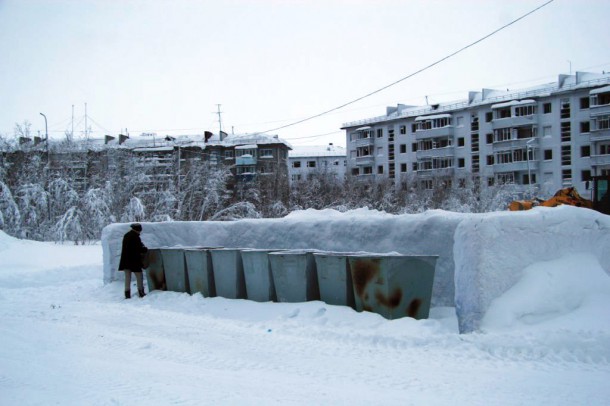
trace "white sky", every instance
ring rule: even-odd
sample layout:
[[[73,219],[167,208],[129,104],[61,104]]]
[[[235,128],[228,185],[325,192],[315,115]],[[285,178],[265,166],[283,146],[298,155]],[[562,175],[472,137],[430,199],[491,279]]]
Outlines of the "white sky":
[[[72,104],[75,110],[75,132],[78,137],[84,129],[85,102],[93,137],[118,133],[127,128],[133,137],[145,131],[163,134],[195,134],[207,130],[218,131],[217,103],[221,103],[223,130],[238,133],[265,131],[331,109],[408,75],[474,41],[545,2],[537,1],[471,0],[458,1],[328,0],[130,1],[108,0],[0,0],[0,134],[11,136],[16,122],[31,121],[33,131],[44,133],[43,113],[47,115],[50,135],[58,138],[71,128]],[[295,145],[334,144],[345,145],[345,134],[339,130],[344,122],[385,114],[385,106],[399,103],[423,105],[427,94],[430,103],[465,98],[468,91],[485,87],[518,88],[553,81],[558,74],[584,70],[598,72],[610,70],[609,0],[556,0],[534,14],[451,59],[378,94],[322,118],[274,132]]]

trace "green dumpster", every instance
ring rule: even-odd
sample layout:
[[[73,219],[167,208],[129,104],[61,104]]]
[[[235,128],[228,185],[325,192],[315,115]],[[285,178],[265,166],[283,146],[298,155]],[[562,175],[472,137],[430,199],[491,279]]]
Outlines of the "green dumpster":
[[[185,260],[184,248],[162,248],[161,252],[163,259],[164,269],[167,287],[167,290],[177,292],[185,292],[190,293],[189,284]]]
[[[161,249],[155,248],[150,248],[147,253],[147,259],[148,265],[146,269],[146,275],[148,286],[149,291],[156,290],[167,290],[164,271],[163,261],[161,251]]]
[[[356,310],[361,311],[369,311],[377,313],[388,319],[394,319],[407,316],[417,319],[423,319],[428,318],[432,293],[435,266],[438,256],[371,255],[358,255],[348,256],[353,281]]]
[[[278,302],[303,302],[321,299],[318,285],[315,260],[312,251],[300,250],[288,250],[284,251],[268,253]]]
[[[203,247],[199,248],[185,249],[185,257],[187,268],[187,273],[189,284],[191,294],[200,293],[205,297],[212,297],[216,296],[216,292],[214,278],[212,260],[210,252],[211,247]]]
[[[349,253],[331,252],[320,252],[314,254],[317,270],[317,275],[320,294],[320,299],[326,303],[334,305],[341,305],[355,308],[355,303],[352,279],[348,258]]]
[[[212,259],[214,280],[216,289],[217,296],[233,299],[244,299],[247,297],[246,290],[242,259],[241,254],[239,249],[225,248],[219,249],[210,249]]]
[[[272,301],[277,301],[277,298],[268,254],[276,251],[265,249],[241,249],[247,295],[249,300],[261,302]]]

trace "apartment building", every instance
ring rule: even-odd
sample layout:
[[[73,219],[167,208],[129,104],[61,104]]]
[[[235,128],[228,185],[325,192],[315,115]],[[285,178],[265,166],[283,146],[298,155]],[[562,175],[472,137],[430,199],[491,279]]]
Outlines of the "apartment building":
[[[387,108],[385,115],[347,123],[342,127],[346,132],[347,172],[362,179],[391,178],[398,185],[414,178],[422,188],[432,188],[434,178],[446,178],[456,187],[467,184],[463,180],[473,175],[485,184],[512,183],[523,189],[538,187],[544,192],[551,193],[564,187],[573,186],[586,197],[587,180],[593,175],[610,174],[610,74],[577,72],[573,75],[559,75],[557,81],[530,88],[517,90],[501,90],[485,89],[469,92],[467,99],[454,102],[420,106],[399,105]]]
[[[347,165],[346,158],[346,148],[334,145],[330,143],[325,146],[296,146],[289,153],[289,175],[291,183],[301,180],[305,180],[314,174],[329,174],[340,180],[345,178]]]

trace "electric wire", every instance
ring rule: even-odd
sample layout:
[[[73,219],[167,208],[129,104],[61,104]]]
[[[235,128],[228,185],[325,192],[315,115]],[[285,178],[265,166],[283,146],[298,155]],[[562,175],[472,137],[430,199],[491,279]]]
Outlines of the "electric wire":
[[[515,19],[486,35],[448,55],[410,74],[391,83],[341,105],[303,119],[278,127],[262,131],[261,133],[271,132],[290,127],[314,119],[343,108],[364,99],[381,92],[433,67],[474,46],[532,14],[553,2],[555,0],[549,0],[543,4]]]

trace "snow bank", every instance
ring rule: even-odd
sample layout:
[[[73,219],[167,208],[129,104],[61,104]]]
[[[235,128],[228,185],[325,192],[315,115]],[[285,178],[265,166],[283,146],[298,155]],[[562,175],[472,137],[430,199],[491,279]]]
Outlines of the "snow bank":
[[[143,241],[148,247],[187,246],[221,246],[231,248],[312,249],[347,252],[396,253],[411,255],[438,255],[431,306],[455,306],[461,333],[485,329],[505,328],[554,315],[578,314],[579,306],[595,302],[596,294],[585,284],[579,287],[566,276],[572,271],[578,278],[594,281],[605,293],[610,293],[599,280],[607,280],[610,270],[610,217],[590,210],[566,206],[555,208],[538,208],[525,212],[501,212],[481,214],[462,214],[435,210],[413,215],[394,215],[363,209],[342,213],[332,210],[307,210],[293,213],[283,219],[258,219],[229,222],[177,222],[144,224]],[[104,283],[123,277],[117,270],[122,236],[128,229],[128,224],[114,224],[105,228],[102,234],[104,262]],[[558,280],[562,281],[563,287],[548,293],[540,287]],[[548,260],[552,267],[564,270],[553,276],[543,276],[540,270],[549,268]],[[481,324],[488,310],[496,315],[494,322]],[[521,282],[532,291],[519,288]],[[532,280],[520,282],[525,275]],[[567,291],[571,297],[560,299]],[[513,288],[519,293],[507,293]],[[579,260],[583,266],[574,266]],[[535,265],[544,261],[544,267]],[[530,298],[537,293],[538,299]],[[552,302],[556,307],[547,307]]]
[[[294,213],[282,219],[252,219],[229,222],[175,222],[143,224],[142,241],[149,247],[190,246],[220,246],[228,248],[312,249],[345,252],[364,251],[374,253],[397,253],[409,255],[440,255],[436,266],[432,306],[454,306],[454,284],[453,235],[456,227],[466,215],[441,211],[430,211],[421,214],[396,216],[372,210],[360,209],[343,213],[332,210],[307,210]],[[102,240],[104,252],[104,282],[108,283],[123,276],[117,271],[123,234],[129,230],[128,224],[112,224],[103,229]]]
[[[590,210],[567,206],[554,208],[539,207],[531,211],[495,213],[467,217],[456,228],[454,249],[455,265],[455,305],[459,320],[460,332],[471,332],[479,329],[483,318],[495,299],[508,295],[494,305],[503,307],[503,312],[512,311],[512,316],[504,316],[504,325],[509,326],[518,319],[525,323],[528,313],[530,318],[542,317],[550,312],[561,313],[560,307],[546,308],[544,302],[557,302],[553,306],[575,307],[577,302],[585,299],[572,279],[536,275],[535,278],[541,278],[534,283],[520,282],[524,275],[536,274],[547,267],[534,265],[539,262],[552,261],[559,275],[571,272],[580,280],[591,280],[607,279],[610,274],[610,217]],[[552,294],[543,289],[545,283],[556,283],[556,279],[563,280],[564,290],[559,289]],[[588,260],[577,266],[571,255],[588,254]],[[511,299],[513,294],[506,293],[513,287],[522,293],[519,299]],[[519,282],[531,287],[531,291],[526,293],[519,287]],[[602,268],[606,276],[597,276]],[[567,271],[566,264],[574,265]],[[558,292],[567,293],[563,298]]]

